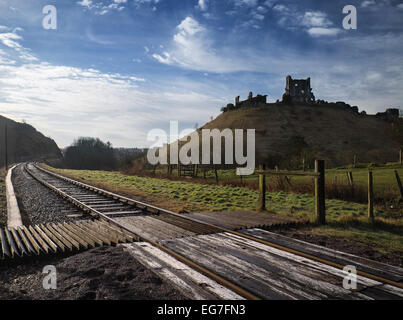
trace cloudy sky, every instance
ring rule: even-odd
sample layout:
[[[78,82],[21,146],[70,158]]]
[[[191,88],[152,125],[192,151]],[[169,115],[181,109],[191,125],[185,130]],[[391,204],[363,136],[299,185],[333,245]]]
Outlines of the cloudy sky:
[[[300,1],[246,0],[0,0],[0,113],[17,121],[24,120],[55,140],[61,148],[67,146],[78,136],[93,136],[110,141],[115,146],[146,146],[146,134],[153,128],[168,128],[170,119],[179,121],[182,128],[193,128],[196,124],[201,125],[218,115],[221,107],[230,102],[238,95],[245,99],[249,91],[267,95],[271,103],[282,97],[287,73],[296,78],[311,77],[314,94],[318,98],[330,101],[345,101],[371,114],[389,107],[403,107],[403,0],[328,1],[318,0]],[[344,30],[342,26],[344,5],[356,5],[358,16],[358,30]],[[57,10],[57,30],[47,30],[42,27],[43,9],[47,5],[54,5]]]

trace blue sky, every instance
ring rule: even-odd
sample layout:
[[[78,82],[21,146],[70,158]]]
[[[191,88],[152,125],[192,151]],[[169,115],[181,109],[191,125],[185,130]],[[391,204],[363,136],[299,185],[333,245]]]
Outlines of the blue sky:
[[[0,5],[0,113],[18,121],[23,119],[56,141],[60,147],[68,146],[78,136],[96,136],[117,146],[147,146],[146,138],[148,131],[154,128],[168,129],[170,119],[179,121],[182,128],[190,128],[203,124],[219,114],[220,108],[233,100],[238,95],[245,99],[249,91],[267,95],[270,102],[280,99],[284,91],[286,74],[297,78],[310,77],[316,98],[332,101],[344,101],[372,114],[390,107],[402,107],[403,91],[403,0],[320,1],[228,0],[45,0],[1,0]],[[349,4],[356,6],[358,15],[358,30],[343,30],[343,7]],[[54,5],[57,10],[57,30],[45,30],[42,26],[44,5]]]

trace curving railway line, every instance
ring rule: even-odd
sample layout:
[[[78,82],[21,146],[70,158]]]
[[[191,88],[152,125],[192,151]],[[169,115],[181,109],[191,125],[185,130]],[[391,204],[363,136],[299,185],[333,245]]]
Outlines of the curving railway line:
[[[42,253],[53,253],[84,249],[104,245],[116,245],[120,243],[139,243],[143,246],[133,246],[130,251],[139,256],[144,256],[145,264],[153,265],[152,258],[158,259],[158,255],[167,255],[174,259],[233,292],[241,298],[251,299],[288,298],[352,298],[356,299],[377,298],[403,298],[403,269],[382,264],[330,250],[319,250],[314,246],[308,246],[295,240],[279,236],[257,229],[235,231],[172,212],[86,184],[49,171],[36,164],[30,163],[23,165],[26,172],[39,182],[64,199],[72,203],[79,210],[70,216],[74,221],[57,224],[48,224],[0,230],[2,254],[4,258],[18,256],[38,255]],[[356,265],[360,290],[350,293],[342,288],[343,268],[347,265]],[[272,280],[277,276],[281,281]],[[156,249],[157,255],[151,255]]]

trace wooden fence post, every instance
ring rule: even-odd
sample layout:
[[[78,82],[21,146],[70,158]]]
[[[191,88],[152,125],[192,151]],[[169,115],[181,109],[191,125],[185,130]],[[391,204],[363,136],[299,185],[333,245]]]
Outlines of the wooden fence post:
[[[399,189],[401,197],[402,200],[403,198],[403,190],[401,180],[397,170],[394,171],[396,179]]]
[[[315,177],[315,208],[316,222],[320,225],[326,224],[325,201],[325,169],[324,160],[315,160],[315,173],[318,173],[319,175]]]
[[[216,165],[214,165],[214,169],[216,181],[217,185],[219,182],[218,174]]]
[[[352,171],[349,171],[348,173],[348,177],[350,185],[353,186],[354,184],[353,174]]]
[[[373,202],[373,196],[374,198],[373,189],[373,174],[371,170],[369,170],[368,173],[368,217],[372,222],[374,221]]]
[[[354,169],[356,167],[357,163],[357,155],[354,155],[354,160],[353,158],[354,164]]]
[[[402,149],[400,149],[399,152],[399,160],[401,166],[403,163],[403,158]]]
[[[263,174],[259,174],[259,202],[257,208],[258,211],[262,211],[266,210],[266,176]],[[265,165],[259,165],[259,170],[265,170]]]

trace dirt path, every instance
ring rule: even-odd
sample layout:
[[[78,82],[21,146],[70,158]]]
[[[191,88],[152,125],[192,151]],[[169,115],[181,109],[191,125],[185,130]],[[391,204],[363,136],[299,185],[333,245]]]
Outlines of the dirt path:
[[[0,299],[75,300],[160,300],[164,299],[171,300],[182,300],[186,298],[169,284],[164,282],[150,271],[146,269],[120,247],[101,247],[66,257],[54,256],[40,259],[36,259],[13,265],[0,261]],[[55,265],[57,272],[57,290],[44,290],[42,283],[45,276],[42,272],[45,265]]]
[[[313,234],[312,227],[305,227],[303,228],[294,228],[271,231],[273,232],[293,238],[326,247],[336,250],[356,255],[365,258],[400,267],[403,267],[403,252],[399,251],[384,253],[374,249],[370,244],[336,237],[330,237],[321,235]]]

